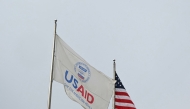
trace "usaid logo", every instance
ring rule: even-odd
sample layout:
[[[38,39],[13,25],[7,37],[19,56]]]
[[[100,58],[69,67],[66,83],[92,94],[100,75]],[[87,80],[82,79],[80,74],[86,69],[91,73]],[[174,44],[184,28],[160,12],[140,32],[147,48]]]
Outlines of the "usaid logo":
[[[74,69],[77,74],[79,78],[82,82],[87,82],[89,79],[91,75],[91,73],[87,65],[81,62],[77,62],[74,67]]]

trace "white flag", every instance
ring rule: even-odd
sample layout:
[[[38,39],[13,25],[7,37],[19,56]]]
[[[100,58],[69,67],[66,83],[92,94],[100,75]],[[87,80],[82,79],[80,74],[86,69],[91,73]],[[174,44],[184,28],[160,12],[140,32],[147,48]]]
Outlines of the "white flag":
[[[65,89],[66,94],[73,100],[77,102],[81,105],[86,109],[107,109],[112,95],[113,93],[114,85],[115,81],[105,75],[101,72],[97,70],[86,62],[82,57],[81,57],[74,51],[57,35],[56,34],[55,44],[54,63],[54,67],[53,76],[54,80],[58,82],[63,84]]]

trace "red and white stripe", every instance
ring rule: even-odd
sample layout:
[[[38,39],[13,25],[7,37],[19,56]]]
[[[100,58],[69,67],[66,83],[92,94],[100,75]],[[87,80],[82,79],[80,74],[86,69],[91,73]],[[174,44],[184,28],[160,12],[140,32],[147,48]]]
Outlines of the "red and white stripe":
[[[134,104],[130,98],[130,97],[126,91],[125,89],[117,88],[115,88],[115,109],[136,109],[135,105]]]

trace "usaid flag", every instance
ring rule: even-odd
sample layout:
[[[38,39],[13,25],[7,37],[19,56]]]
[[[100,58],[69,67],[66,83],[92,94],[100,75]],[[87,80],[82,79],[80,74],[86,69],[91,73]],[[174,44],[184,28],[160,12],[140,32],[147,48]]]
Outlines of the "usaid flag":
[[[82,57],[81,57],[74,51],[57,35],[56,36],[55,43],[54,64],[53,76],[54,80],[58,82],[63,84],[65,89],[66,94],[73,100],[77,102],[81,105],[86,109],[107,109],[113,92],[114,86],[115,81],[105,75],[101,72],[97,70],[86,62]]]

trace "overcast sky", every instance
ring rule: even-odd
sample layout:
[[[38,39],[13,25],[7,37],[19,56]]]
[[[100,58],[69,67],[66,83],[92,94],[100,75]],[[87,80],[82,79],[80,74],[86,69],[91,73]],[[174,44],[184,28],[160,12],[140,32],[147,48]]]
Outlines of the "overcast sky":
[[[113,77],[113,59],[116,59],[116,70],[128,93],[138,109],[189,109],[190,107],[190,27],[190,0],[93,0],[39,0],[0,0],[0,90],[0,109],[47,109],[48,92],[50,72],[51,71],[52,53],[54,30],[54,19],[58,20],[57,32],[60,37],[82,57],[95,68],[101,71],[109,77]],[[83,109],[80,105],[68,98],[64,91],[63,85],[53,81],[52,105],[52,109]],[[108,109],[112,109],[112,100]]]

